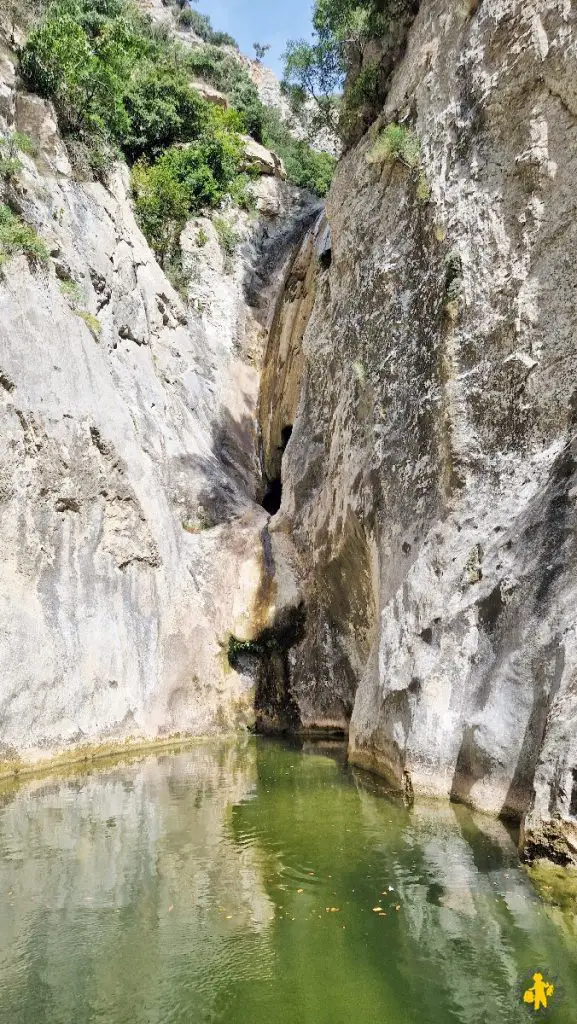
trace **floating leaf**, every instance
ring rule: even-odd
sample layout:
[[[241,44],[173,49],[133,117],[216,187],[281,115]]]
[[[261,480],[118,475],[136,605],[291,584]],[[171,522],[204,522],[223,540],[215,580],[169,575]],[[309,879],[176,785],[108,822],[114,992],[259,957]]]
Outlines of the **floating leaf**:
[[[378,906],[376,906],[372,908],[373,912],[377,912],[377,913],[382,911],[382,907]]]

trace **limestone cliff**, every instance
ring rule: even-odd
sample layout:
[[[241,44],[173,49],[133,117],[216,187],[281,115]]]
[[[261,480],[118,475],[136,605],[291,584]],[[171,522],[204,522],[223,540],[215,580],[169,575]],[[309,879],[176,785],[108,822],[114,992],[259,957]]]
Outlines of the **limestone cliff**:
[[[259,729],[346,732],[353,762],[386,775],[407,794],[450,797],[523,822],[526,853],[577,862],[577,712],[575,612],[575,339],[576,15],[570,0],[423,0],[388,73],[386,105],[364,136],[341,159],[323,219],[314,200],[269,174],[258,185],[258,217],[234,215],[242,243],[238,256],[224,258],[211,220],[190,221],[180,239],[185,262],[184,297],[171,287],[135,224],[121,166],[106,187],[74,176],[48,103],[18,92],[10,50],[2,50],[0,104],[4,124],[35,136],[41,152],[23,160],[21,207],[51,245],[51,267],[33,271],[22,258],[5,266],[0,284],[0,759],[30,758],[87,742],[233,729],[256,721]]]
[[[264,175],[256,184],[258,215],[229,212],[241,242],[235,255],[223,253],[212,220],[189,222],[181,239],[184,262],[182,296],[169,283],[134,221],[125,166],[114,169],[107,187],[73,173],[49,103],[22,91],[16,80],[13,51],[6,45],[1,58],[0,112],[3,130],[25,132],[39,148],[36,156],[24,156],[15,195],[26,221],[34,225],[52,253],[48,268],[32,267],[22,255],[3,265],[0,295],[0,760],[11,765],[73,746],[106,741],[228,730],[253,721],[252,680],[231,670],[226,654],[231,633],[242,639],[253,634],[263,563],[262,532],[268,516],[258,503],[260,472],[256,413],[260,362],[278,286],[308,221],[317,214],[318,201],[276,177]]]
[[[408,793],[451,797],[503,816],[524,818],[527,853],[548,852],[563,862],[577,859],[577,716],[575,608],[575,319],[577,121],[575,8],[565,0],[484,0],[479,4],[423,0],[389,85],[387,102],[375,125],[341,161],[327,206],[332,253],[318,269],[314,309],[302,345],[302,391],[283,461],[282,506],[271,526],[272,538],[293,537],[292,561],[307,610],[306,639],[291,651],[291,692],[302,726],[350,726],[350,759],[386,775]],[[401,126],[401,151],[387,148],[387,125]]]

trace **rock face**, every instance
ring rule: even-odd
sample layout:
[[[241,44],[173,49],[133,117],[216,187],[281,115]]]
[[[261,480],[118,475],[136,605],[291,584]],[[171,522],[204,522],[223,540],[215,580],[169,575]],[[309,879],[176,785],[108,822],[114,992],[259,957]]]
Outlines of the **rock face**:
[[[48,269],[30,268],[22,256],[3,265],[0,299],[0,762],[37,758],[63,748],[108,740],[230,730],[253,719],[252,679],[231,670],[226,651],[230,635],[250,639],[263,568],[263,530],[268,514],[255,502],[260,486],[256,420],[259,366],[278,287],[308,220],[318,212],[316,201],[276,178],[254,185],[264,212],[257,218],[230,212],[239,241],[236,254],[224,255],[211,221],[189,223],[183,235],[185,302],[164,275],[133,219],[125,167],[113,172],[109,187],[74,179],[48,102],[16,92],[13,68],[6,57],[2,99],[3,129],[29,133],[40,149],[37,158],[24,157],[17,195],[27,221],[34,224],[53,255]]]
[[[269,175],[286,180],[286,173],[282,161],[277,155],[258,143],[249,136],[242,136],[244,144],[244,159],[245,169],[250,172],[255,172],[259,174]]]
[[[198,80],[194,80],[190,84],[199,94],[204,100],[222,108],[226,110],[229,106],[227,96],[206,82]]]
[[[124,171],[117,169],[108,188],[74,179],[48,103],[16,93],[13,67],[3,53],[0,110],[5,125],[33,134],[41,148],[37,159],[23,158],[21,205],[52,249],[52,268],[32,271],[22,259],[5,266],[0,294],[0,759],[35,758],[62,747],[117,738],[226,730],[254,720],[261,729],[348,731],[352,761],[391,778],[410,800],[422,794],[455,799],[521,821],[526,854],[577,863],[577,679],[575,512],[577,489],[576,294],[577,58],[575,14],[568,0],[485,0],[463,4],[422,0],[377,122],[341,161],[325,212],[266,167],[257,187],[257,216],[226,213],[240,240],[238,254],[223,253],[213,221],[191,220],[182,235],[184,300],[167,281],[133,220]]]
[[[282,505],[271,527],[272,537],[292,538],[289,558],[307,614],[305,640],[290,651],[290,690],[302,726],[350,724],[350,757],[355,763],[387,775],[408,793],[451,797],[499,815],[526,818],[524,839],[528,856],[545,852],[564,862],[577,859],[577,645],[575,613],[575,456],[575,308],[577,125],[575,12],[565,0],[488,0],[471,5],[422,0],[378,123],[340,163],[327,207],[332,247],[318,267],[314,310],[296,358],[303,362],[300,402],[282,464]],[[377,140],[391,122],[403,122],[405,143],[419,146],[417,160],[394,159]]]

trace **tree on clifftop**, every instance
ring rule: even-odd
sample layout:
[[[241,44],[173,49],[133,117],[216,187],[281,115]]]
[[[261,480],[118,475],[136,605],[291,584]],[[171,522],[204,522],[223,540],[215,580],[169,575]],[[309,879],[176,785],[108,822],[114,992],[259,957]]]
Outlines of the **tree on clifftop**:
[[[271,48],[270,44],[262,44],[258,42],[254,42],[253,45],[254,51],[255,49],[256,59],[259,61],[263,60],[266,54]]]

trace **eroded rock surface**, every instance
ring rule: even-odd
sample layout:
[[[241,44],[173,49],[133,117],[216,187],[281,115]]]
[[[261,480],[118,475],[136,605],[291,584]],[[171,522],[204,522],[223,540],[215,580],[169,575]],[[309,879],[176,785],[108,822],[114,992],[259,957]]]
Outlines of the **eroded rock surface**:
[[[522,822],[526,854],[577,863],[577,781],[575,587],[576,409],[575,395],[577,104],[576,15],[568,0],[485,0],[463,4],[422,0],[390,80],[385,109],[339,166],[323,221],[316,203],[281,180],[273,163],[257,185],[257,217],[226,213],[241,240],[238,254],[224,253],[214,222],[198,217],[182,233],[185,302],[162,274],[133,219],[124,171],[117,169],[109,187],[75,181],[49,103],[17,94],[12,64],[3,51],[0,112],[6,124],[36,135],[40,156],[24,159],[22,205],[52,249],[51,269],[32,272],[23,260],[8,265],[0,289],[0,556],[0,758],[24,757],[102,738],[217,731],[258,719],[266,729],[349,731],[351,760],[391,778],[410,800],[422,794],[451,798]],[[413,159],[379,149],[380,132],[401,123]]]
[[[488,0],[472,5],[423,0],[377,124],[341,161],[327,206],[332,245],[330,259],[319,267],[314,310],[302,344],[303,378],[300,403],[283,459],[282,503],[277,528],[295,542],[292,557],[307,610],[307,639],[292,652],[291,688],[305,726],[350,718],[351,760],[391,777],[409,793],[451,797],[503,816],[525,816],[525,847],[571,861],[576,857],[577,778],[575,588],[575,296],[577,129],[575,10],[564,0]],[[420,145],[418,167],[374,153],[379,130],[399,121]]]
[[[3,56],[2,129],[26,131],[40,148],[36,158],[24,156],[17,193],[27,222],[34,224],[52,254],[48,268],[31,268],[22,256],[4,264],[0,293],[0,761],[37,758],[68,746],[117,739],[227,730],[253,721],[253,680],[230,669],[227,657],[228,636],[251,637],[263,569],[262,531],[268,516],[259,504],[260,472],[256,413],[260,365],[276,295],[292,252],[319,203],[278,178],[254,185],[264,207],[258,217],[225,211],[239,239],[235,253],[224,253],[212,221],[190,222],[183,235],[185,302],[166,278],[134,221],[125,166],[113,171],[109,185],[75,180],[49,102],[17,92],[12,60]]]

